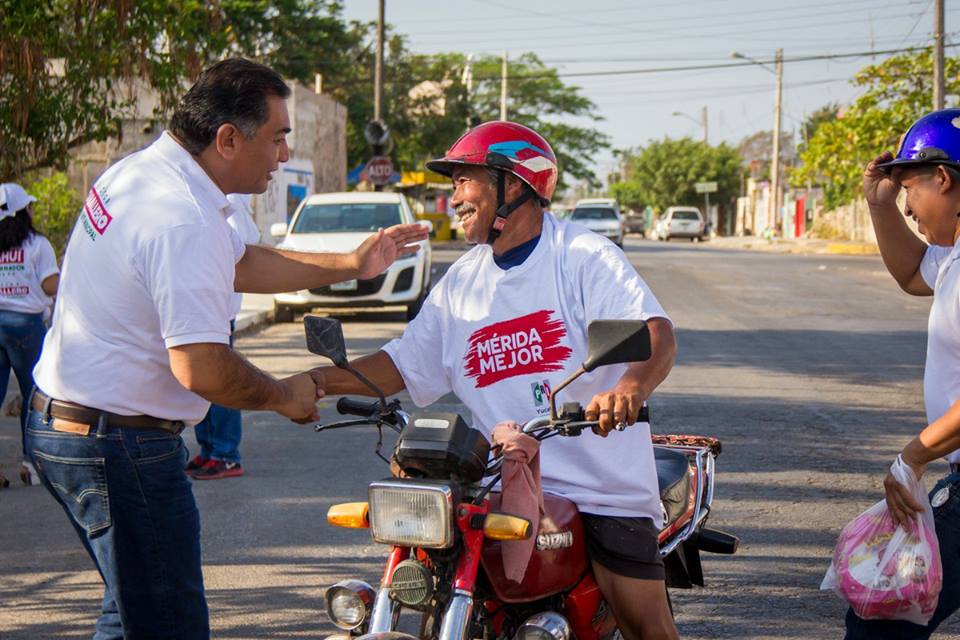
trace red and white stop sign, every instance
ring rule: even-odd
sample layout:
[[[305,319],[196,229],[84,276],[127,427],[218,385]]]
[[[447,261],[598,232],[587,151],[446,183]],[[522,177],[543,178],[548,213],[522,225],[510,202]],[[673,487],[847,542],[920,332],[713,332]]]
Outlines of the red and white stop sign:
[[[368,179],[376,185],[383,185],[387,183],[394,172],[394,168],[392,162],[388,156],[374,156],[368,162],[365,169]]]

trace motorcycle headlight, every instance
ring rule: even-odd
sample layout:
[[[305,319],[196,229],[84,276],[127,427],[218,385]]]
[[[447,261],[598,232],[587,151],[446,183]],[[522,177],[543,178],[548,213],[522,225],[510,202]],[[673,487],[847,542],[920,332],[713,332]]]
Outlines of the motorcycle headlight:
[[[375,592],[367,583],[357,580],[346,580],[329,587],[324,595],[326,611],[331,621],[338,627],[345,630],[351,630],[360,626],[368,616],[375,598]]]
[[[380,543],[409,547],[446,548],[453,544],[453,489],[449,484],[426,481],[386,480],[369,485],[369,520],[373,539]]]

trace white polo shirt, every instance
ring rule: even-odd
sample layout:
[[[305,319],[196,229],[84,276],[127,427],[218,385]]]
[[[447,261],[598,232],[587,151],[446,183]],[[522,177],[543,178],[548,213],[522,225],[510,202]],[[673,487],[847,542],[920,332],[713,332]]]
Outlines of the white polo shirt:
[[[257,244],[260,240],[261,234],[251,214],[251,204],[252,196],[248,194],[228,194],[227,198],[231,206],[231,211],[226,220],[244,245]],[[234,292],[232,299],[231,318],[236,318],[241,309],[243,294]]]
[[[928,322],[928,340],[924,380],[924,395],[928,424],[942,417],[960,397],[960,262],[960,244],[953,247],[929,246],[920,265],[921,277],[935,291]],[[947,455],[947,460],[952,463],[960,463],[960,449]]]
[[[34,314],[42,313],[48,309],[53,299],[42,290],[43,281],[59,272],[54,249],[47,238],[37,233],[33,233],[19,246],[0,253],[0,310]]]
[[[244,246],[225,220],[230,211],[227,199],[187,151],[165,132],[155,143],[111,166],[91,188],[67,246],[59,292],[59,301],[34,374],[37,386],[50,397],[125,415],[146,415],[191,423],[201,421],[210,403],[182,386],[171,372],[167,349],[190,343],[228,343],[235,264],[243,255]]]

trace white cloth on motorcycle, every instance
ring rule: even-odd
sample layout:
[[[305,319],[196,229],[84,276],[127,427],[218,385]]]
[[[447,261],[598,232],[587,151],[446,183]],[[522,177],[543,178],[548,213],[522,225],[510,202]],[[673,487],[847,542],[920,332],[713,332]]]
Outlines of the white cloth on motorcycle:
[[[666,513],[665,527],[674,522],[686,512],[689,502],[690,489],[689,462],[687,456],[681,452],[661,447],[654,447],[654,453],[661,501]]]
[[[539,452],[539,441],[521,431],[520,426],[514,422],[505,422],[495,425],[492,434],[492,445],[500,448],[503,459],[501,470],[501,498],[500,511],[525,518],[531,523],[531,534],[527,539],[502,542],[502,554],[505,577],[517,583],[522,582],[536,543],[540,520],[544,512],[544,506],[540,475]]]

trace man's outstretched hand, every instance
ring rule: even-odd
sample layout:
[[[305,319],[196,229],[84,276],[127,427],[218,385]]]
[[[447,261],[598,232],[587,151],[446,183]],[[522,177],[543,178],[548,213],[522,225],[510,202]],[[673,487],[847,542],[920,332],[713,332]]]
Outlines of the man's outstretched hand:
[[[427,239],[429,233],[426,227],[417,223],[396,225],[379,231],[366,240],[351,254],[360,279],[372,279],[387,269],[397,258],[415,253],[421,248],[416,243]]]

